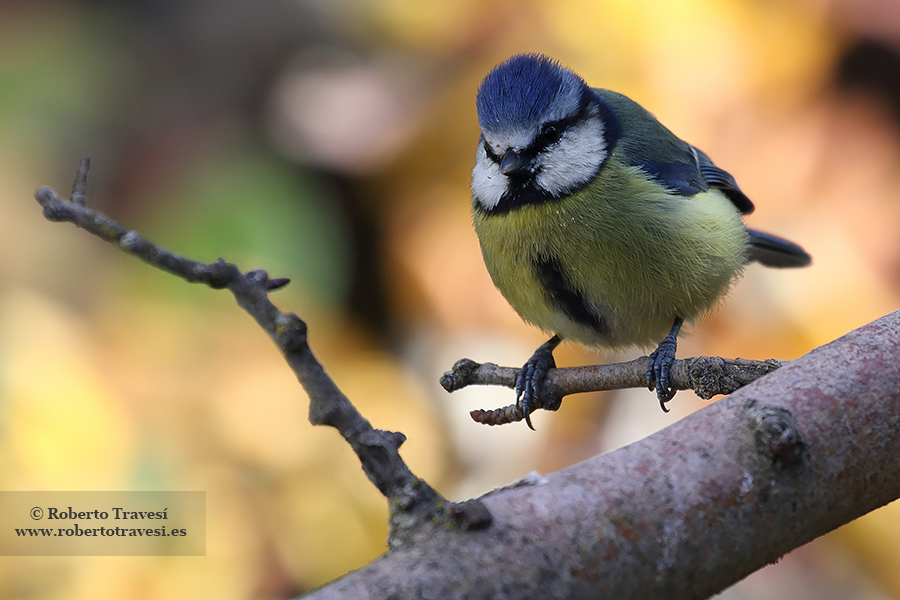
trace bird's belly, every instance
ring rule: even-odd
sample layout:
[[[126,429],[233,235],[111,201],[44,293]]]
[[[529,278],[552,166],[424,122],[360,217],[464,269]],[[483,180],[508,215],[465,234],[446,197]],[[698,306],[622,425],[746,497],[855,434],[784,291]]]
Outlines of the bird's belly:
[[[714,307],[744,263],[748,236],[738,213],[720,193],[713,192],[675,201],[669,195],[665,211],[652,204],[632,210],[601,210],[572,200],[523,207],[500,218],[475,214],[475,221],[484,260],[494,283],[521,318],[545,330],[590,346],[617,347],[656,345],[668,332],[677,316],[689,321],[699,319]]]

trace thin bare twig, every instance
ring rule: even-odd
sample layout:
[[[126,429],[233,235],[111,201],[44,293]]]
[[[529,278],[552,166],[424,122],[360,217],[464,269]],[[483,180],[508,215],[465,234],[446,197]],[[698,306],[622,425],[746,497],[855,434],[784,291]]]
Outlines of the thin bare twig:
[[[295,314],[281,312],[269,299],[268,293],[287,285],[289,279],[271,279],[263,269],[242,273],[237,266],[221,259],[211,264],[201,263],[173,253],[149,241],[100,212],[87,208],[85,198],[90,159],[85,157],[80,164],[70,200],[63,200],[47,187],[39,188],[34,195],[48,220],[58,222],[70,222],[150,264],[192,283],[201,283],[215,289],[227,288],[231,291],[240,307],[250,314],[272,339],[282,352],[310,398],[309,419],[313,425],[329,425],[337,429],[357,454],[369,479],[388,499],[390,510],[390,546],[396,547],[411,543],[415,535],[436,526],[454,529],[479,529],[490,525],[491,516],[479,501],[454,504],[447,501],[424,481],[414,475],[399,455],[398,449],[406,438],[402,433],[374,429],[327,374],[310,349],[307,337],[307,325]]]
[[[784,365],[786,361],[771,359],[763,361],[714,357],[697,357],[674,361],[670,376],[672,388],[678,390],[692,389],[700,398],[709,399],[718,394],[729,394]],[[585,392],[647,387],[646,377],[648,358],[642,357],[629,362],[579,367],[549,369],[544,389],[547,396],[552,399],[545,405],[543,397],[539,397],[533,408],[559,409],[559,399],[566,395]],[[502,367],[492,363],[479,364],[469,359],[461,359],[439,381],[446,391],[452,392],[471,385],[496,385],[514,388],[518,368]],[[513,404],[502,408],[471,411],[472,420],[487,425],[500,425],[519,421],[525,418],[519,406]]]

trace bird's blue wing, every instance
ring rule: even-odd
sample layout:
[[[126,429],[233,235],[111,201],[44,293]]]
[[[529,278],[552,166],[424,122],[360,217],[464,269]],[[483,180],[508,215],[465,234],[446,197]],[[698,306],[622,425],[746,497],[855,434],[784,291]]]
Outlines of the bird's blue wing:
[[[629,156],[626,164],[639,168],[659,183],[682,196],[691,196],[708,190],[710,186],[703,176],[696,162],[683,162],[679,161],[663,162],[639,156]],[[691,159],[690,155],[685,155],[685,159]]]
[[[739,210],[743,214],[749,214],[754,210],[754,206],[751,200],[744,194],[731,174],[716,166],[704,152],[692,146],[698,158],[699,171],[709,187],[721,190],[732,202]]]
[[[706,191],[711,188],[720,190],[729,198],[742,214],[748,214],[754,210],[753,202],[744,194],[731,174],[716,166],[704,152],[685,143],[685,151],[679,159],[663,162],[648,159],[639,155],[629,156],[628,164],[638,167],[658,182],[682,196],[690,196]]]
[[[625,96],[609,90],[594,88],[594,92],[608,108],[607,121],[615,122],[613,143],[620,158],[625,164],[638,167],[650,177],[679,195],[690,196],[707,191],[712,188],[721,190],[744,215],[753,211],[753,204],[740,189],[732,175],[716,166],[705,153],[680,139],[657,120],[650,112]]]

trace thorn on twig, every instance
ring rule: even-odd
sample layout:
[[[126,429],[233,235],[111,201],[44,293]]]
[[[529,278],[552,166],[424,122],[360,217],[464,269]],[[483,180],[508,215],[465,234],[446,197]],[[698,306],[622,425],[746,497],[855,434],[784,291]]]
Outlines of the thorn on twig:
[[[288,278],[277,278],[271,279],[267,282],[267,289],[270,291],[274,291],[282,288],[288,285],[292,281]]]
[[[249,271],[246,275],[247,278],[257,284],[262,286],[266,291],[271,291],[280,289],[289,284],[291,280],[288,278],[269,278],[267,271],[260,269]],[[216,265],[220,263],[224,263],[224,260],[220,258]]]
[[[91,161],[90,157],[85,157],[80,160],[79,166],[73,186],[70,201],[73,203],[85,207],[86,201],[87,177]]]

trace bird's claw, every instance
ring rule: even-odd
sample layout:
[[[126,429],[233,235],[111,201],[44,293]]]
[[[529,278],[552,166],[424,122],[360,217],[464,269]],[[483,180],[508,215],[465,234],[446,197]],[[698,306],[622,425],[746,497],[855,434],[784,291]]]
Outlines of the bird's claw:
[[[560,342],[559,338],[555,337],[539,347],[518,372],[515,384],[515,392],[518,406],[528,427],[534,430],[529,414],[536,408],[537,400],[545,395],[544,384],[549,369],[557,367],[552,352]],[[549,410],[554,410],[559,407],[562,397],[554,399],[543,407]]]
[[[669,334],[664,338],[655,351],[650,354],[647,375],[648,387],[652,392],[655,388],[661,409],[665,412],[670,412],[665,404],[674,397],[676,390],[671,388],[670,379],[671,367],[675,360],[677,344],[677,336],[683,323],[683,319],[677,318]]]
[[[663,342],[649,357],[650,360],[647,373],[648,387],[652,392],[655,388],[661,409],[665,412],[669,412],[666,403],[672,399],[676,392],[670,386],[670,370],[675,358],[675,345]]]

